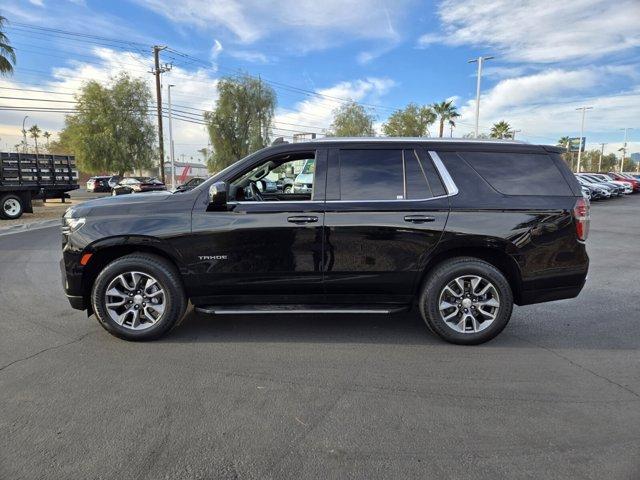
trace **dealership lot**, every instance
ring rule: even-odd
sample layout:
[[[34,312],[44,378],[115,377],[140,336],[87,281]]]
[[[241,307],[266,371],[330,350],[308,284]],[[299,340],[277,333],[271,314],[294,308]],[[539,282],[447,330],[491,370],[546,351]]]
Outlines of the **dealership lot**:
[[[417,478],[636,478],[640,473],[640,343],[639,320],[640,194],[593,204],[589,252],[592,262],[587,286],[578,299],[517,308],[509,327],[495,340],[478,348],[449,345],[428,334],[417,313],[390,316],[228,317],[220,318],[191,314],[169,336],[155,343],[128,343],[110,336],[91,318],[71,309],[62,293],[59,276],[60,241],[57,227],[0,236],[0,478]]]

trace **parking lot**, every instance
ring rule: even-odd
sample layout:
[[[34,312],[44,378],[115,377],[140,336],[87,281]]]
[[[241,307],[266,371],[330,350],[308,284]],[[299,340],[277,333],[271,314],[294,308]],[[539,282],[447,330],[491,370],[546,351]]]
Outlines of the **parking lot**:
[[[91,318],[70,308],[62,292],[59,269],[60,243],[58,227],[0,235],[0,479],[58,478],[187,479],[240,478],[452,478],[640,479],[640,281],[640,194],[594,203],[588,248],[591,261],[589,280],[577,299],[516,308],[510,324],[498,338],[480,347],[461,347],[444,343],[429,333],[416,312],[390,316],[256,316],[216,318],[192,313],[164,339],[149,343],[128,343],[110,336]]]

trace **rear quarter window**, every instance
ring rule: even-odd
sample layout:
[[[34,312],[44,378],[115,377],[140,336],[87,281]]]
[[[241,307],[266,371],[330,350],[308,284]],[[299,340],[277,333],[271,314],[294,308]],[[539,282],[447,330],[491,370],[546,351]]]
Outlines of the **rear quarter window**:
[[[472,152],[459,152],[458,155],[462,158],[492,187],[500,193],[507,195],[572,196],[572,190],[551,157],[546,154],[518,153]]]

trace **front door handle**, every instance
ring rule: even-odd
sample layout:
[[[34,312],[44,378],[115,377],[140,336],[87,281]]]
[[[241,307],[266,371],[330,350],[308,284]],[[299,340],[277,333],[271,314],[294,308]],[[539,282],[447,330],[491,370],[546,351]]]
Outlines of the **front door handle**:
[[[287,218],[287,222],[298,224],[310,223],[314,223],[318,221],[318,217],[316,216],[291,216]]]
[[[435,221],[435,217],[423,215],[408,215],[404,217],[405,222],[418,223],[424,223],[433,222]]]

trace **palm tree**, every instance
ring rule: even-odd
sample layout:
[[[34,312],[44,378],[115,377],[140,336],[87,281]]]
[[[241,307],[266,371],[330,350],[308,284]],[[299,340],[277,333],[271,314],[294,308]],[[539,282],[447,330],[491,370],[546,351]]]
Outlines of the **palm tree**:
[[[37,140],[40,136],[41,130],[37,125],[33,125],[29,130],[30,136],[34,139],[35,145],[35,152],[37,156],[38,154],[38,142]]]
[[[457,111],[455,105],[453,104],[453,100],[432,104],[431,107],[436,114],[439,118],[439,137],[443,137],[444,129],[445,122],[449,121],[449,124],[455,126],[453,119],[459,117],[460,115]]]
[[[566,148],[567,150],[569,149],[570,141],[570,137],[566,136],[563,136],[558,140],[557,145]]]
[[[510,138],[512,134],[511,133],[511,126],[507,122],[503,120],[496,123],[492,126],[490,133],[490,137],[499,139]]]
[[[52,136],[50,132],[46,131],[43,133],[43,137],[46,139],[46,143],[47,151],[49,150],[49,140],[51,136]]]
[[[0,15],[0,75],[7,75],[13,73],[13,67],[16,62],[16,57],[15,52],[3,30],[4,25],[6,22],[6,18]]]

